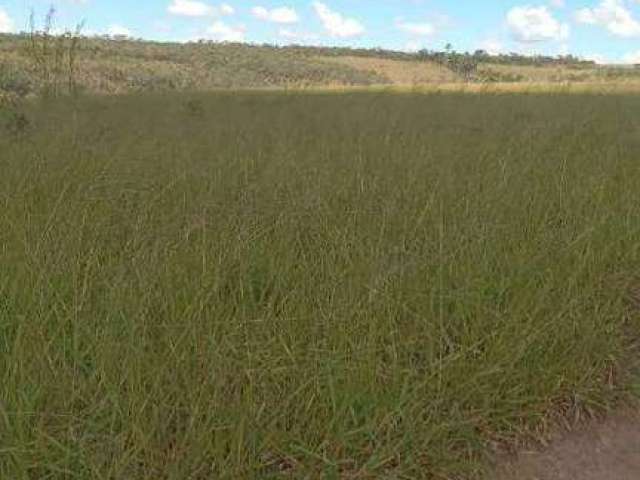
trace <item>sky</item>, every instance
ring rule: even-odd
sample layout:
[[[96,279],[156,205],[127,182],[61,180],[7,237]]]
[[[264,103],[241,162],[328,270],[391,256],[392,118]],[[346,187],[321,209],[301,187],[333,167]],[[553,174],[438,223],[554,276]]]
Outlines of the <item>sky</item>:
[[[558,55],[571,54],[604,63],[640,63],[640,0],[319,0],[56,0],[0,0],[0,32],[15,32],[28,30],[30,12],[34,12],[39,24],[51,4],[56,8],[55,27],[59,32],[72,28],[81,21],[85,22],[84,33],[90,35],[122,35],[153,40],[186,42],[202,39],[253,43],[329,45],[359,47],[379,47],[397,50],[442,49],[450,43],[456,51],[473,51],[481,49],[491,52]]]

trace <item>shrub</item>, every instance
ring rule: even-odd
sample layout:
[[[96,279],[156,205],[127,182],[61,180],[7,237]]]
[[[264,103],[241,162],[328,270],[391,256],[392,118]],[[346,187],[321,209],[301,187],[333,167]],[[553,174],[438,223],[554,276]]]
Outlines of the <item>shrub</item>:
[[[0,129],[12,136],[20,136],[26,132],[30,125],[30,122],[28,118],[21,108],[20,99],[16,93],[4,93],[0,90]]]
[[[503,72],[492,69],[487,69],[482,71],[478,75],[478,81],[486,83],[509,82],[520,82],[526,79],[522,74],[507,72]]]
[[[27,54],[31,62],[32,73],[37,80],[40,92],[44,96],[57,96],[66,90],[70,94],[76,94],[76,61],[81,31],[83,27],[82,23],[78,25],[74,33],[68,31],[61,35],[52,34],[52,24],[56,11],[52,6],[46,16],[42,30],[36,30],[34,18],[34,14],[31,15],[29,40],[27,50]]]
[[[0,64],[0,92],[3,92],[16,95],[19,97],[23,97],[33,92],[33,84],[26,72],[17,69],[7,64]]]

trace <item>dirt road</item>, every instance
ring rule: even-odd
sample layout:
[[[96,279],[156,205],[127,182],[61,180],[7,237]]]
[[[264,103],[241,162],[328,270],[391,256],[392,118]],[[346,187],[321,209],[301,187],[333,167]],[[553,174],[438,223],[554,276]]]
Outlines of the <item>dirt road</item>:
[[[522,452],[519,456],[502,467],[496,476],[496,480],[640,480],[640,413],[626,412],[611,416],[604,420],[586,425],[573,432],[561,435],[554,439],[547,448],[537,451]]]

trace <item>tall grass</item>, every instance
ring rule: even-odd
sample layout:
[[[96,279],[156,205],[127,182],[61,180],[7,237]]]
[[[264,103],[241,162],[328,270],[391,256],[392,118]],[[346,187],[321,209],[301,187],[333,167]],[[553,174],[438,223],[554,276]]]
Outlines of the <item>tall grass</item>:
[[[78,94],[77,76],[77,60],[80,38],[84,23],[78,24],[74,32],[56,33],[54,30],[55,8],[51,7],[45,16],[42,29],[37,29],[33,11],[30,18],[30,29],[27,46],[25,52],[31,64],[31,73],[39,90],[40,95],[46,97],[56,97],[64,93],[74,95]]]
[[[25,137],[0,135],[0,477],[15,479],[457,478],[482,474],[491,444],[539,434],[554,414],[577,414],[607,407],[618,393],[627,356],[624,336],[638,331],[626,309],[625,294],[637,278],[640,255],[639,98],[579,95],[399,95],[355,93],[341,95],[261,94],[85,98],[71,106],[51,101],[27,106],[34,125]]]

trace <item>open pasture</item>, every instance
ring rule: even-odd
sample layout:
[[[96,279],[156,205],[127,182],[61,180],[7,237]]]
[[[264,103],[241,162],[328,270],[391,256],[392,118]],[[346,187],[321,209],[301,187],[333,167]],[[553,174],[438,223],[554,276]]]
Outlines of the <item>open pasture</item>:
[[[640,97],[629,95],[552,94],[502,95],[352,93],[231,93],[146,95],[34,101],[25,105],[20,126],[8,115],[0,135],[0,478],[36,479],[463,478],[483,475],[493,446],[541,436],[559,417],[572,418],[604,409],[628,387],[628,339],[638,333],[638,321],[629,310],[628,295],[638,287],[640,243]]]

